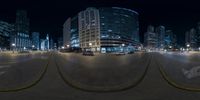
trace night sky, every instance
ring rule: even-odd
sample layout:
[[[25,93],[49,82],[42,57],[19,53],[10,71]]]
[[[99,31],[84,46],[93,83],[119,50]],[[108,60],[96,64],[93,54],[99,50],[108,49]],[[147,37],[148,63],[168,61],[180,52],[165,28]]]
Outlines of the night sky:
[[[146,29],[149,24],[156,26],[161,25],[166,26],[166,29],[171,29],[177,35],[178,39],[178,43],[184,45],[184,35],[185,31],[193,27],[196,27],[197,22],[200,21],[200,11],[199,2],[190,0],[186,1],[178,0],[180,1],[170,0],[65,0],[61,1],[57,0],[51,1],[53,0],[7,0],[0,2],[0,20],[9,21],[7,22],[14,23],[15,21],[15,13],[17,9],[23,9],[28,11],[28,15],[30,19],[31,31],[37,31],[51,34],[52,37],[57,37],[62,36],[62,26],[64,22],[68,17],[72,17],[80,11],[88,7],[110,7],[115,6],[127,8],[137,11],[140,15],[139,14],[140,31],[140,35],[142,38],[145,31],[146,33]],[[143,41],[143,38],[140,39]]]

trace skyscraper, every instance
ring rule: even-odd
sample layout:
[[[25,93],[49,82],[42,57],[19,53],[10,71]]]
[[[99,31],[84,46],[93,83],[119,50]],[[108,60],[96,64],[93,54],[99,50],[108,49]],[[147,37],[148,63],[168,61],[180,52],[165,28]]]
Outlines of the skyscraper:
[[[86,49],[94,51],[100,51],[100,27],[99,10],[95,8],[94,8],[90,7],[92,8],[87,8],[86,10],[79,12],[78,17],[79,23],[78,21],[79,27],[79,33],[80,47],[84,50],[88,50]]]
[[[54,42],[52,38],[51,38],[49,43],[49,47],[51,50],[54,49]]]
[[[23,10],[19,10],[16,12],[16,16],[15,31],[16,31],[12,39],[12,42],[16,44],[16,49],[19,50],[23,50],[25,48],[31,48],[31,42],[29,32],[29,18],[27,16],[27,12]]]
[[[63,46],[63,38],[59,37],[57,40],[57,47],[60,48]]]
[[[40,33],[38,32],[32,32],[32,45],[34,46],[33,49],[35,49],[39,50],[40,46]]]
[[[47,33],[46,39],[45,46],[48,51],[49,49],[49,35]]]
[[[163,26],[160,26],[156,27],[156,31],[155,29],[158,39],[158,48],[163,49],[165,46],[165,27]]]
[[[168,47],[173,46],[173,39],[174,35],[173,37],[173,31],[171,30],[166,30],[165,39],[165,46]]]
[[[139,38],[139,30],[138,13],[132,10],[124,8],[114,7],[103,7],[97,8],[91,7],[78,13],[78,16],[73,17],[68,19],[65,23],[64,25],[69,27],[62,31],[64,32],[65,33],[70,32],[70,46],[73,47],[79,47],[83,50],[90,50],[104,53],[111,52],[118,52],[122,51],[129,52],[135,48],[136,46],[140,45]],[[63,35],[66,40],[68,36],[67,36],[64,33]],[[66,32],[63,31],[69,30]]]
[[[147,27],[147,31],[144,35],[144,46],[148,49],[156,49],[158,44],[158,40],[157,35],[154,30],[154,26],[150,25]]]
[[[70,38],[70,46],[73,48],[79,48],[80,46],[79,37],[79,33],[78,20],[78,16],[76,16],[72,18],[71,21],[71,29],[70,33],[71,31]]]
[[[10,49],[11,44],[10,41],[10,37],[13,35],[14,31],[14,25],[6,22],[4,21],[0,21],[0,48],[3,49]]]
[[[70,45],[70,41],[71,29],[71,18],[68,18],[63,25],[63,45],[61,45],[67,47],[67,45]]]
[[[173,34],[172,45],[173,48],[178,48],[177,39],[177,38],[176,34]]]
[[[101,7],[103,8],[99,8],[100,22],[100,37],[101,51],[104,52],[118,52],[122,51],[129,52],[134,50],[135,48],[136,47],[140,45],[139,36],[139,23],[138,18],[139,14],[136,11],[129,9],[117,7]]]
[[[196,46],[199,47],[200,47],[200,22],[197,23],[196,32],[196,36],[195,34],[196,40]]]
[[[78,16],[74,16],[76,17],[69,18],[66,20],[63,26],[63,46],[67,47],[68,46],[72,47],[73,48],[80,48],[79,35],[78,19]]]
[[[193,27],[192,30],[191,28],[189,32],[188,30],[185,34],[185,41],[186,45],[188,44],[191,46],[189,47],[196,48],[197,48],[196,37],[196,31]]]
[[[47,34],[45,39],[42,39],[40,40],[41,42],[40,41],[41,45],[40,46],[42,47],[40,47],[42,51],[43,50],[49,50],[49,35]]]

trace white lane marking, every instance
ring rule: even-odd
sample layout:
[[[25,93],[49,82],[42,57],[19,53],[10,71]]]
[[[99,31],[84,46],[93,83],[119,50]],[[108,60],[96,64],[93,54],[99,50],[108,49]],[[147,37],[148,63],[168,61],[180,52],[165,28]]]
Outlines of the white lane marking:
[[[11,67],[11,65],[0,65],[0,68],[7,68]]]
[[[4,74],[5,74],[6,71],[2,71],[1,73],[0,71],[0,76]]]
[[[185,76],[189,79],[200,76],[200,66],[196,66],[198,67],[194,67],[189,70],[187,70],[183,68],[182,71]]]

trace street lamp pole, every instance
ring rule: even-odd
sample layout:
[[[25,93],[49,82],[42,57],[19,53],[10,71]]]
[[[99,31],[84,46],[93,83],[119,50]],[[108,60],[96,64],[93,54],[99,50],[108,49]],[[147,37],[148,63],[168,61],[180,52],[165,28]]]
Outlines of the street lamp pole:
[[[187,46],[187,52],[189,52],[190,44],[185,45]]]
[[[123,50],[123,52],[125,52],[124,49],[125,44],[122,44]]]
[[[14,52],[14,47],[16,46],[13,42],[12,44],[13,54]]]
[[[93,43],[89,43],[90,49],[91,52],[92,50],[92,46],[91,48],[92,44]]]
[[[32,45],[32,51],[35,47],[35,45]]]

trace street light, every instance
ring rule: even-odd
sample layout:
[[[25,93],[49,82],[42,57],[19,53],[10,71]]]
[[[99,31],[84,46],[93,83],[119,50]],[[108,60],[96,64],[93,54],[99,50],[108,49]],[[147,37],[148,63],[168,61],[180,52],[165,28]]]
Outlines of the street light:
[[[13,42],[12,44],[13,52],[14,54],[14,47],[16,46]]]
[[[187,46],[187,49],[186,49],[188,53],[189,51],[190,44],[185,45]]]
[[[22,48],[25,50],[26,50],[26,47]]]
[[[60,47],[63,49],[64,49],[64,46]]]
[[[125,44],[124,43],[122,45],[123,51],[124,53],[124,48]]]
[[[91,52],[92,50],[92,46],[91,48],[92,44],[93,43],[89,43],[90,49]]]
[[[71,47],[69,46],[71,45],[67,45],[67,48]]]
[[[187,44],[188,49],[190,46],[190,44]]]
[[[15,46],[14,42],[12,45],[13,46]]]
[[[141,50],[141,47],[139,45],[138,50]]]
[[[92,43],[89,43],[89,46],[92,46]]]
[[[32,52],[34,50],[35,46],[36,45],[32,45]]]

